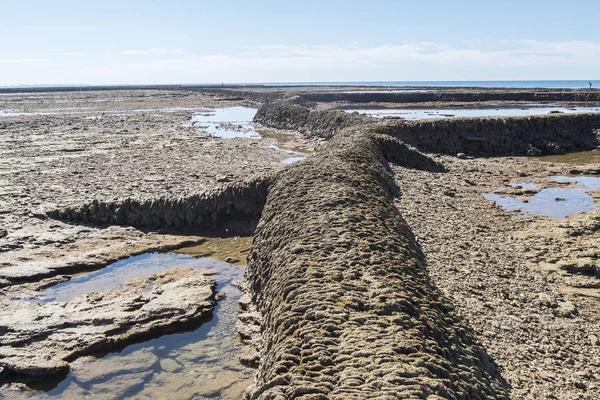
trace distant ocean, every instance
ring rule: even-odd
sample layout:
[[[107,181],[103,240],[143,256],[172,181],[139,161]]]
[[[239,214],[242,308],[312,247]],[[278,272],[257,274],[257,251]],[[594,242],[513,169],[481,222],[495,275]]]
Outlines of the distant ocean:
[[[594,89],[600,89],[600,80],[506,80],[504,81],[388,81],[348,82],[275,82],[253,83],[224,83],[224,87],[241,86],[350,86],[417,87],[471,87],[494,88],[525,88],[584,89],[589,88],[589,81]],[[167,88],[180,87],[221,87],[221,83],[199,83],[193,84],[143,84],[121,85],[89,85],[85,84],[63,85],[30,85],[0,86],[2,90],[20,91],[28,89],[36,90],[69,89],[116,88],[158,88],[163,87]]]
[[[600,80],[508,80],[506,81],[392,81],[370,82],[307,82],[297,83],[293,82],[279,83],[245,84],[249,86],[254,85],[281,86],[279,85],[302,86],[383,86],[398,87],[409,86],[432,87],[460,87],[507,88],[549,88],[582,89],[589,88],[589,83],[592,82],[592,88],[600,89]]]

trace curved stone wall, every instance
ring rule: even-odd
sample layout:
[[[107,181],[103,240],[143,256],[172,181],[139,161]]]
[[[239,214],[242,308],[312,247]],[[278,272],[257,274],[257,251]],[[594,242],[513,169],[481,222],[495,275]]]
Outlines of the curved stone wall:
[[[494,365],[465,322],[454,314],[448,302],[430,282],[421,252],[409,228],[392,201],[396,189],[375,137],[363,129],[345,130],[332,139],[316,155],[283,171],[270,189],[266,205],[254,236],[246,277],[255,303],[263,316],[261,358],[255,385],[247,392],[250,399],[356,399],[375,398],[482,399],[507,397],[505,386]]]
[[[215,190],[185,198],[163,198],[156,200],[144,200],[127,199],[111,202],[104,202],[95,200],[88,204],[73,207],[69,206],[46,212],[50,217],[68,221],[90,223],[98,225],[127,225],[140,228],[167,229],[182,231],[195,230],[193,231],[212,230],[226,226],[231,232],[251,234],[259,219],[266,199],[268,188],[274,178],[274,174],[269,174],[256,177]]]
[[[556,154],[593,149],[600,144],[600,113],[579,113],[575,114],[557,114],[515,117],[454,118],[435,120],[405,121],[392,121],[380,126],[378,132],[390,135],[425,152],[452,154],[463,152],[478,155],[537,155]]]
[[[328,139],[341,130],[348,127],[366,125],[378,121],[374,118],[331,110],[322,110],[320,111],[312,110],[301,104],[291,101],[276,101],[267,103],[260,108],[254,118],[254,121],[266,126],[281,129],[296,130],[302,133],[309,138],[323,138]]]
[[[494,101],[525,101],[532,102],[555,101],[600,102],[600,91],[596,90],[498,90],[489,89],[477,91],[457,91],[403,92],[375,93],[366,91],[361,93],[327,92],[307,92],[299,94],[301,98],[308,101],[327,102],[349,102],[358,103],[381,102],[406,103],[435,102],[471,102]]]
[[[532,155],[561,154],[567,152],[590,150],[600,145],[600,113],[555,114],[517,117],[494,117],[433,119],[414,121],[377,119],[356,113],[347,113],[331,110],[311,110],[301,104],[283,101],[266,104],[256,115],[255,121],[269,127],[297,130],[310,137],[330,138],[342,129],[351,126],[362,126],[371,125],[379,134],[391,136],[421,151],[447,154],[468,153],[475,155]]]

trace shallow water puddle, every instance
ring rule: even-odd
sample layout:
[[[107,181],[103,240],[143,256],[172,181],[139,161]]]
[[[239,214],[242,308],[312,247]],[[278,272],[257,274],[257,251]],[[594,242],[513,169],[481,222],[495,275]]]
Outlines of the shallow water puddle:
[[[244,391],[251,383],[255,370],[239,363],[238,358],[241,345],[238,340],[235,326],[238,313],[238,302],[242,293],[233,282],[243,279],[243,267],[233,266],[219,262],[212,267],[219,272],[215,277],[219,282],[218,290],[225,294],[225,298],[220,301],[214,310],[212,320],[203,324],[200,328],[190,332],[167,335],[142,343],[131,345],[121,351],[109,354],[100,358],[84,357],[73,363],[74,368],[65,380],[46,392],[23,393],[23,398],[84,398],[88,396],[108,398],[122,398],[129,397],[153,399],[202,399],[206,398],[239,399]]]
[[[524,116],[548,114],[552,112],[572,113],[579,112],[600,112],[600,107],[579,107],[575,108],[553,107],[534,107],[528,108],[525,107],[521,108],[490,108],[456,109],[348,109],[342,110],[349,113],[356,112],[379,118],[388,118],[392,117],[401,118],[408,120],[416,120],[436,118],[467,117],[518,116]]]
[[[194,115],[191,120],[192,126],[196,126],[201,128],[213,136],[223,138],[254,138],[258,139],[261,137],[254,127],[252,121],[258,109],[249,107],[243,107],[231,107],[216,109],[211,109]]]
[[[255,370],[241,364],[238,359],[241,347],[235,326],[238,315],[239,300],[243,293],[236,284],[243,280],[244,267],[233,263],[244,264],[251,240],[247,237],[211,238],[199,245],[179,250],[175,253],[150,253],[120,261],[104,269],[75,278],[69,282],[55,286],[52,293],[46,296],[45,300],[65,300],[82,293],[119,286],[122,282],[134,276],[149,275],[165,269],[183,265],[195,268],[209,268],[217,271],[214,277],[218,282],[217,290],[225,295],[216,306],[211,320],[188,332],[166,335],[145,342],[130,345],[111,353],[81,358],[72,363],[73,368],[66,379],[59,382],[48,381],[33,387],[39,391],[23,392],[8,389],[0,390],[0,398],[19,399],[83,398],[196,399],[218,398],[223,399],[239,399],[252,381]],[[196,258],[210,255],[215,258]],[[231,263],[224,263],[223,259],[229,259]]]
[[[507,195],[495,193],[484,194],[484,198],[491,200],[508,211],[521,211],[524,217],[528,216],[541,215],[557,219],[562,219],[568,216],[588,211],[595,210],[597,206],[593,198],[588,192],[600,190],[600,178],[592,177],[574,177],[556,176],[549,178],[554,182],[572,182],[584,187],[576,187],[560,188],[562,187],[544,188],[529,198],[523,200]],[[511,187],[519,187],[525,190],[535,190],[537,185],[530,183],[511,183]]]
[[[589,191],[600,191],[600,177],[582,176],[571,177],[563,176],[554,176],[550,179],[557,182],[572,182],[584,187]]]
[[[269,148],[282,151],[289,154],[293,155],[294,156],[283,160],[282,162],[285,164],[292,164],[302,160],[306,159],[306,157],[305,153],[304,153],[289,149],[283,149],[276,145],[272,143],[269,147]]]
[[[175,267],[190,267],[195,269],[202,268],[213,269],[221,263],[217,260],[196,258],[191,256],[180,254],[162,254],[156,253],[148,253],[123,259],[97,271],[78,276],[66,282],[45,289],[40,297],[35,299],[41,302],[58,301],[68,301],[77,296],[92,292],[118,288],[127,280],[137,277],[145,277]]]

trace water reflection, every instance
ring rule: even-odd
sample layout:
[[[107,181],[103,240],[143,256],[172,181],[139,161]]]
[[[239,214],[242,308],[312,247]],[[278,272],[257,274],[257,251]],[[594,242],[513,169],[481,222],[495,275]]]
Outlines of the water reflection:
[[[43,382],[36,387],[39,391],[18,391],[16,387],[0,389],[0,398],[13,399],[71,399],[92,398],[181,399],[239,399],[252,381],[255,370],[241,364],[238,359],[241,347],[236,330],[239,300],[243,293],[237,285],[243,279],[244,267],[239,265],[245,262],[251,239],[235,237],[231,238],[209,238],[203,244],[188,248],[190,254],[173,254],[148,253],[117,262],[101,270],[75,278],[68,282],[54,287],[46,295],[46,300],[66,300],[78,294],[118,286],[130,277],[148,275],[177,266],[189,266],[195,268],[208,268],[218,271],[213,277],[218,281],[217,290],[224,295],[215,308],[212,319],[192,331],[167,335],[141,343],[133,344],[108,354],[99,354],[94,357],[83,357],[71,363],[73,369],[62,382]],[[215,258],[196,258],[201,254],[211,254]],[[225,263],[222,259],[230,259],[231,263]],[[187,249],[181,249],[177,253],[183,253]]]
[[[258,110],[256,108],[244,107],[226,107],[228,108],[210,109],[194,115],[191,120],[192,126],[196,126],[201,128],[213,136],[223,138],[260,138],[260,134],[257,132],[252,123],[253,118]]]
[[[557,182],[575,183],[584,187],[561,187],[545,188],[536,193],[532,196],[524,199],[520,199],[506,194],[494,193],[484,194],[484,198],[491,200],[508,211],[521,211],[524,216],[528,216],[541,215],[557,219],[562,219],[568,216],[588,211],[595,210],[597,206],[593,198],[589,193],[591,191],[596,191],[600,190],[600,178],[582,176],[576,177],[554,176],[550,180]],[[526,190],[536,190],[537,185],[527,182],[520,183],[511,183],[511,187],[519,187]]]
[[[516,116],[525,116],[549,114],[558,112],[563,113],[590,112],[600,112],[600,107],[578,107],[574,108],[556,107],[525,107],[521,108],[486,108],[442,109],[438,108],[434,109],[347,109],[342,111],[349,112],[356,112],[379,118],[400,118],[408,120],[435,119],[458,117],[483,117]]]

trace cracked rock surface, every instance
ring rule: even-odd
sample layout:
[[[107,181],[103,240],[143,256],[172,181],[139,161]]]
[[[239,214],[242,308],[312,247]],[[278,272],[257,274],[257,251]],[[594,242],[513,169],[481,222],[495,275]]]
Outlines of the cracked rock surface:
[[[0,361],[3,377],[7,379],[39,379],[50,375],[67,374],[70,362],[80,355],[112,348],[144,336],[169,332],[176,328],[209,317],[216,302],[215,295],[216,281],[209,276],[214,272],[208,270],[185,268],[174,268],[148,277],[136,278],[126,281],[121,288],[102,292],[94,292],[77,297],[67,302],[53,302],[40,304],[29,301],[3,301],[0,317]]]

